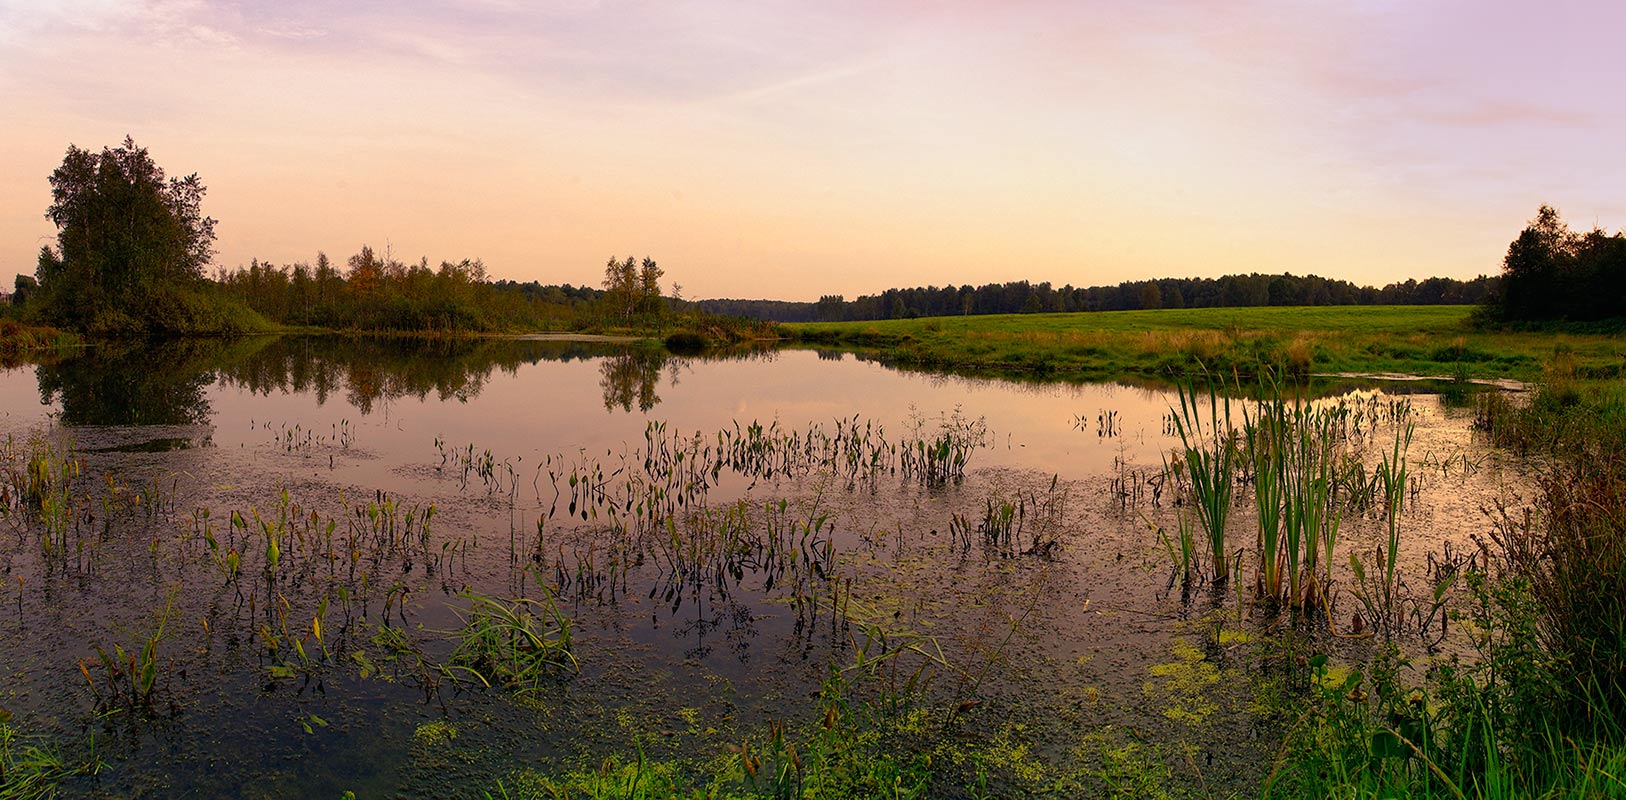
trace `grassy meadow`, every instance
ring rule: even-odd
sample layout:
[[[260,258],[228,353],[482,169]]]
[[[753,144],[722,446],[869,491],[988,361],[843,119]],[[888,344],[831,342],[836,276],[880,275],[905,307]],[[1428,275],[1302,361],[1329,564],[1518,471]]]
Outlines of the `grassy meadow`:
[[[900,365],[1089,378],[1134,374],[1180,374],[1196,367],[1251,374],[1266,366],[1284,366],[1295,373],[1399,373],[1432,377],[1534,380],[1556,359],[1566,361],[1579,377],[1619,377],[1626,366],[1626,341],[1608,335],[1484,330],[1471,324],[1472,306],[1327,306],[1185,309],[902,319],[865,322],[795,324],[786,328],[802,344],[864,350]]]

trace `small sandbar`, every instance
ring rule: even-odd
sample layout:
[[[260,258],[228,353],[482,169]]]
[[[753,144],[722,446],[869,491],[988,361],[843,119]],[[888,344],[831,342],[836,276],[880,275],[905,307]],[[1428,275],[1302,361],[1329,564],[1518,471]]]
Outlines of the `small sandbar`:
[[[1497,388],[1506,391],[1522,392],[1529,390],[1529,384],[1511,379],[1472,378],[1459,380],[1448,376],[1427,376],[1396,373],[1348,372],[1314,373],[1311,377],[1357,379],[1397,382],[1457,382]]]

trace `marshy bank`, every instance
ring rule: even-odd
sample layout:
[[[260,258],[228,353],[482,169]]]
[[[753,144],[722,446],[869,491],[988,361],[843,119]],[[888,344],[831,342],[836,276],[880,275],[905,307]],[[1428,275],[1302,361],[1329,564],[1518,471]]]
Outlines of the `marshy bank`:
[[[1494,445],[1482,430],[1494,400],[1371,386],[1301,400],[1290,385],[1247,384],[1228,393],[1115,385],[1022,384],[897,371],[837,353],[792,351],[689,357],[601,342],[283,339],[94,351],[82,360],[0,374],[7,430],[0,614],[5,793],[54,788],[70,795],[425,796],[939,796],[1244,795],[1303,792],[1339,743],[1362,742],[1366,760],[1339,749],[1342,769],[1431,785],[1430,756],[1402,716],[1414,692],[1431,691],[1425,710],[1448,707],[1424,668],[1481,664],[1480,631],[1495,630],[1490,535],[1546,486],[1526,458]]]
[[[860,351],[897,367],[977,372],[984,375],[1073,380],[1117,380],[1125,376],[1155,377],[1167,381],[1192,373],[1256,376],[1266,371],[1285,372],[1299,378],[1338,373],[1391,374],[1451,380],[1490,379],[1538,380],[1554,357],[1567,358],[1583,376],[1615,380],[1626,374],[1626,355],[1617,336],[1582,329],[1514,330],[1476,326],[1473,306],[1376,306],[1218,308],[951,317],[786,325],[789,336],[807,346]]]

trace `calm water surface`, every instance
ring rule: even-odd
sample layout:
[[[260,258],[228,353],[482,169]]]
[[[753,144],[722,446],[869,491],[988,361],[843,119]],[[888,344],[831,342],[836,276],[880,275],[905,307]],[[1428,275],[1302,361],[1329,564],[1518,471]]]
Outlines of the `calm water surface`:
[[[800,719],[823,678],[882,630],[895,642],[930,642],[949,658],[932,689],[946,698],[980,698],[976,729],[1024,732],[1040,757],[1066,753],[1084,732],[1112,725],[1195,747],[1217,780],[1246,774],[1273,742],[1244,714],[1210,714],[1207,706],[1246,707],[1246,687],[1196,698],[1154,666],[1182,663],[1196,647],[1226,675],[1244,675],[1250,662],[1196,620],[1245,610],[1224,594],[1181,602],[1153,526],[1173,527],[1174,507],[1157,478],[1169,447],[1171,392],[1120,385],[1028,384],[896,371],[849,356],[794,349],[692,359],[612,344],[499,340],[443,343],[281,339],[104,349],[67,362],[0,372],[0,422],[19,470],[33,438],[75,447],[85,467],[73,486],[74,510],[52,552],[41,546],[40,525],[13,511],[0,546],[0,704],[27,730],[78,740],[93,734],[109,769],[69,787],[78,794],[141,796],[477,796],[518,766],[557,770],[644,748],[651,757],[716,754],[773,719]],[[800,441],[862,428],[877,442],[931,441],[945,432],[978,437],[962,480],[928,481],[892,468],[857,479],[834,468],[719,468],[705,494],[676,513],[686,531],[734,510],[751,530],[826,517],[811,540],[825,555],[787,571],[765,567],[759,554],[718,558],[729,569],[682,571],[659,536],[616,532],[634,513],[568,503],[572,470],[614,486],[646,467],[651,443],[717,445],[720,430],[746,435],[752,424]],[[1413,395],[1418,497],[1407,523],[1410,564],[1484,528],[1481,506],[1526,484],[1518,466],[1474,442],[1466,410],[1431,395]],[[572,621],[580,669],[524,696],[455,682],[433,668],[449,659],[467,590],[507,598],[555,594]],[[263,540],[229,522],[290,515],[317,539],[330,521],[339,532],[372,525],[367,509],[383,500],[416,522],[434,506],[428,535],[350,555],[328,543],[301,540],[276,582],[263,576]],[[96,665],[96,648],[138,647],[163,619],[162,676],[152,711],[99,709],[78,664]],[[955,537],[955,515],[977,524],[993,501],[1022,507],[1021,533],[995,547]],[[1344,535],[1353,549],[1376,543],[1382,520],[1352,515]],[[1373,410],[1394,398],[1370,388],[1341,396]],[[380,643],[380,625],[405,633],[409,652]],[[288,652],[294,639],[329,655],[298,662]],[[241,550],[242,576],[229,578],[222,552]],[[315,616],[327,620],[320,645],[309,632]],[[451,723],[457,738],[436,737],[435,722]]]

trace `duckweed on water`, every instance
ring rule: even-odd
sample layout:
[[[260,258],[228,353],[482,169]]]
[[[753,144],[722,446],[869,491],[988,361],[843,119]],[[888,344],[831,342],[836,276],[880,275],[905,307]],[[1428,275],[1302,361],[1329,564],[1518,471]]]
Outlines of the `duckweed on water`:
[[[1151,666],[1148,671],[1154,680],[1146,682],[1145,691],[1148,699],[1162,709],[1161,713],[1169,719],[1199,726],[1220,709],[1209,694],[1221,681],[1221,670],[1208,660],[1203,652],[1183,639],[1177,639],[1171,647],[1176,660]]]

